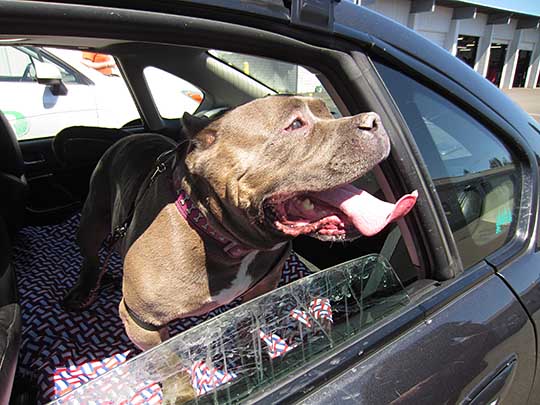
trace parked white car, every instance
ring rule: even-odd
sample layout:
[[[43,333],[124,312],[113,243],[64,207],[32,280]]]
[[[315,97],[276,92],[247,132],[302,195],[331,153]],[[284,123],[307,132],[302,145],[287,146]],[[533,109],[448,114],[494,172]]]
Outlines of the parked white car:
[[[13,127],[18,139],[27,139],[53,136],[66,127],[80,125],[119,128],[139,118],[139,114],[123,78],[119,75],[106,76],[98,71],[86,66],[82,62],[82,53],[78,51],[28,46],[0,46],[0,109]],[[184,112],[194,112],[202,101],[203,95],[201,91],[187,82],[159,69],[148,69],[144,74],[160,112],[164,118],[180,118]]]

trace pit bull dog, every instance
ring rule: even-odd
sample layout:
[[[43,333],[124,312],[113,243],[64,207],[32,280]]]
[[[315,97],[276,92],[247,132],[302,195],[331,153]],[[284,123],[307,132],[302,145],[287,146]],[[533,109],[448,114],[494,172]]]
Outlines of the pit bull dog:
[[[388,224],[408,213],[415,203],[416,193],[405,195],[395,204],[384,202],[350,185],[389,155],[390,142],[377,114],[371,112],[335,120],[321,100],[294,96],[269,96],[237,107],[204,127],[193,117],[184,117],[190,143],[179,147],[173,141],[156,134],[132,135],[117,142],[103,155],[92,176],[89,195],[83,208],[78,241],[84,261],[77,281],[63,301],[70,308],[85,308],[93,302],[101,277],[98,249],[109,233],[129,220],[125,234],[114,246],[124,259],[123,296],[119,310],[129,338],[142,349],[148,349],[168,338],[167,324],[176,319],[204,314],[239,297],[246,300],[274,289],[279,281],[283,264],[290,252],[290,240],[303,233],[326,241],[341,241],[376,234]]]

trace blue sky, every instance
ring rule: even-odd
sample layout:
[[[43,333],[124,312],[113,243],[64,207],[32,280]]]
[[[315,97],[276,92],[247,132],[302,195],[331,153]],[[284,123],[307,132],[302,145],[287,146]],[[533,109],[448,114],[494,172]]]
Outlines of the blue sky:
[[[467,0],[466,3],[471,3],[513,11],[523,13],[540,16],[540,0],[470,0],[472,1]]]

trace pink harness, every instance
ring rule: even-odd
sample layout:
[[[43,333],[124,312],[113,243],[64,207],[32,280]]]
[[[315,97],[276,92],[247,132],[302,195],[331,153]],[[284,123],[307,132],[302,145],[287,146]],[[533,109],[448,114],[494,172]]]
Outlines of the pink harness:
[[[199,234],[203,233],[215,240],[219,245],[223,247],[223,251],[232,258],[240,258],[255,250],[254,249],[240,243],[231,236],[223,234],[215,229],[209,224],[207,219],[199,209],[194,206],[193,202],[187,193],[181,188],[178,193],[178,197],[175,203],[178,210],[192,228],[196,230]]]

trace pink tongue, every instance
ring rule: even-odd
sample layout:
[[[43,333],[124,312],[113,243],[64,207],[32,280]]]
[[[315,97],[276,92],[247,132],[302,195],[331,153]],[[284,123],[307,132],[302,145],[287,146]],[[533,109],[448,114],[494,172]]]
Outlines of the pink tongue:
[[[400,198],[395,204],[382,201],[363,190],[357,188],[351,185],[346,185],[330,191],[327,191],[316,194],[316,198],[339,209],[348,216],[349,220],[352,222],[359,232],[366,236],[371,236],[376,234],[391,222],[396,220],[407,214],[413,207],[418,196],[417,190]]]

